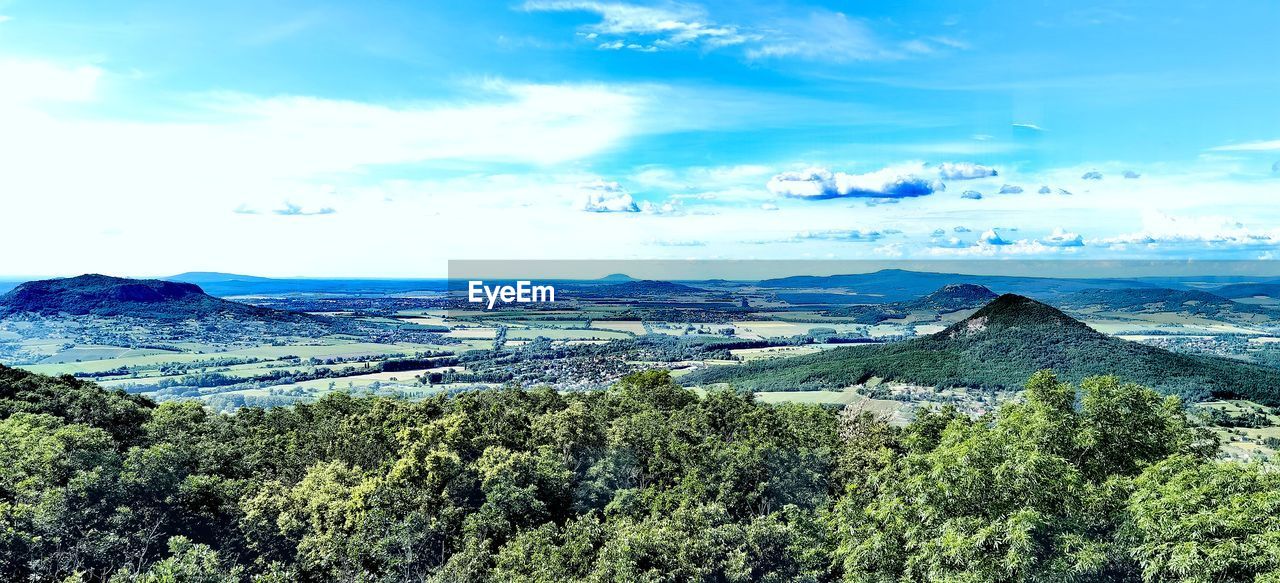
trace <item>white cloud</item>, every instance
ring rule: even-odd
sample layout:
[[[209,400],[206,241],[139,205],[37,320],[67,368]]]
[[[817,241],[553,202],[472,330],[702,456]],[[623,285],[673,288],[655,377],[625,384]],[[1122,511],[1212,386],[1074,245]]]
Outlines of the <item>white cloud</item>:
[[[1055,228],[1050,235],[1040,240],[1041,244],[1054,247],[1079,247],[1084,246],[1083,237],[1076,233],[1067,232],[1061,228]]]
[[[961,198],[964,199],[979,200],[983,198],[983,196],[980,192],[973,190],[967,190],[962,193]]]
[[[1030,123],[1012,123],[1011,125],[1012,127],[1030,130],[1038,132],[1048,131],[1041,127],[1036,124]]]
[[[802,171],[781,173],[770,179],[767,185],[769,191],[780,196],[813,200],[846,197],[896,198],[924,196],[946,189],[941,182],[919,176],[915,171],[890,167],[863,174],[854,174],[835,172],[822,168],[812,168]]]
[[[945,180],[967,180],[998,176],[997,170],[983,165],[966,162],[954,163],[949,162],[940,164],[938,169],[940,177]]]
[[[760,209],[766,211],[776,211],[780,209],[776,204],[770,203],[763,203],[760,205]]]
[[[1095,171],[1091,171],[1084,173],[1081,177],[1082,180],[1102,180],[1103,176],[1101,172]]]
[[[4,89],[0,91],[0,107],[31,104],[41,102],[84,102],[92,100],[96,95],[99,83],[104,73],[102,69],[89,65],[67,66],[41,61],[0,59],[0,84]]]
[[[1021,186],[1005,184],[1001,186],[997,194],[1019,194],[1025,191]]]
[[[1240,221],[1224,216],[1176,216],[1161,212],[1149,212],[1143,215],[1143,226],[1140,231],[1116,236],[1099,238],[1097,243],[1115,246],[1140,245],[1152,246],[1188,244],[1235,247],[1270,247],[1280,244],[1280,228],[1264,229],[1250,228]]]
[[[1126,179],[1137,179],[1141,177],[1141,174],[1133,170],[1125,170],[1122,175]]]
[[[1052,190],[1049,186],[1045,185],[1039,188],[1037,192],[1040,194],[1049,194],[1053,191]]]
[[[1276,151],[1280,150],[1280,140],[1267,140],[1263,141],[1255,141],[1218,146],[1210,149],[1210,151],[1254,152],[1261,152]]]
[[[602,180],[589,183],[580,186],[583,193],[582,203],[579,208],[584,211],[601,213],[610,212],[640,212],[640,208],[635,202],[630,194],[617,182],[606,182]]]

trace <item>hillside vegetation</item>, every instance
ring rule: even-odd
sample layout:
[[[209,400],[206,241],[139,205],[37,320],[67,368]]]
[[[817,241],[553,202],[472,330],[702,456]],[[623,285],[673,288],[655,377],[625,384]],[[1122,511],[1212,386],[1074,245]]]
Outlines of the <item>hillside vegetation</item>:
[[[888,345],[841,348],[794,358],[759,361],[740,366],[711,367],[682,377],[683,384],[731,383],[736,387],[758,391],[833,389],[865,382],[873,377],[932,386],[1013,389],[1037,370],[1052,369],[1073,383],[1089,376],[1108,374],[1191,399],[1202,399],[1212,395],[1242,397],[1270,405],[1280,405],[1280,370],[1222,358],[1177,353],[1104,335],[1052,307],[1021,296],[1005,294],[963,320],[936,334]]]
[[[863,413],[800,405],[764,405],[745,394],[716,390],[703,397],[677,387],[662,370],[628,376],[608,391],[572,394],[510,388],[411,402],[334,394],[311,405],[213,415],[191,401],[161,405],[67,378],[44,377],[0,367],[0,580],[65,582],[504,581],[878,582],[883,581],[1276,581],[1280,571],[1280,474],[1259,466],[1211,461],[1217,444],[1189,425],[1176,399],[1109,377],[1087,379],[1076,388],[1040,372],[1028,382],[1025,403],[1007,404],[996,414],[972,421],[950,409],[924,413],[904,429]]]

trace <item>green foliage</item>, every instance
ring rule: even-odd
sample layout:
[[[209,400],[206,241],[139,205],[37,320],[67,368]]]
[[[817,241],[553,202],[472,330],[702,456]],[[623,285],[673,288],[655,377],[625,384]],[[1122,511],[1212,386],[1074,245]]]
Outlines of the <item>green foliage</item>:
[[[659,371],[631,374],[608,391],[562,394],[549,389],[502,388],[414,402],[332,395],[310,405],[216,415],[192,403],[150,404],[84,383],[0,370],[0,580],[145,582],[424,581],[708,581],[1265,581],[1280,573],[1280,481],[1272,468],[1211,462],[1214,444],[1189,426],[1178,401],[1111,377],[1085,379],[1077,388],[1044,371],[1031,377],[1025,399],[973,420],[950,408],[922,412],[905,428],[858,410],[758,403],[750,394],[719,389],[699,398]],[[102,403],[101,411],[68,406],[76,402]]]

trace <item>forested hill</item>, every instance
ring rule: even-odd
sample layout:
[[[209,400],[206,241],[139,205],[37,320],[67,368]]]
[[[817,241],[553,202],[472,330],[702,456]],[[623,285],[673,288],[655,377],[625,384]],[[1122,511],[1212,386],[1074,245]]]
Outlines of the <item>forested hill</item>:
[[[971,419],[952,410],[922,411],[902,429],[851,407],[839,412],[812,404],[765,405],[746,393],[720,390],[701,396],[674,385],[665,371],[636,372],[605,391],[561,394],[549,388],[502,388],[410,401],[332,393],[315,403],[217,415],[190,401],[159,404],[66,377],[50,378],[0,366],[0,581],[67,583],[261,583],[351,581],[378,583],[683,581],[737,583],[913,581],[1137,581],[1251,583],[1280,581],[1280,474],[1261,464],[1215,463],[1216,442],[1194,427],[1176,403],[1140,386],[1094,377],[1073,388],[1042,372],[1029,380],[1025,398],[984,419]]]
[[[1086,310],[1093,309],[1118,312],[1158,312],[1196,315],[1222,319],[1239,319],[1272,320],[1280,316],[1280,312],[1266,307],[1236,302],[1216,294],[1198,290],[1179,290],[1163,288],[1136,288],[1120,290],[1092,289],[1064,295],[1054,300],[1054,305],[1067,310]]]
[[[1197,400],[1212,395],[1245,397],[1270,405],[1280,405],[1280,370],[1217,357],[1179,354],[1101,334],[1049,305],[1008,293],[996,299],[966,319],[932,335],[894,344],[841,348],[800,357],[759,361],[740,366],[709,367],[680,378],[685,385],[727,383],[758,391],[834,389],[864,382],[873,377],[925,385],[1015,389],[1035,370],[1051,369],[1072,382],[1092,375],[1115,374],[1124,379]]]
[[[24,283],[0,297],[0,316],[23,314],[47,316],[67,315],[76,316],[91,315],[108,317],[122,316],[166,320],[180,320],[222,316],[262,319],[294,319],[306,317],[300,314],[252,306],[209,296],[196,284],[158,280],[144,280],[121,278],[95,274],[88,274],[70,278],[32,281]]]

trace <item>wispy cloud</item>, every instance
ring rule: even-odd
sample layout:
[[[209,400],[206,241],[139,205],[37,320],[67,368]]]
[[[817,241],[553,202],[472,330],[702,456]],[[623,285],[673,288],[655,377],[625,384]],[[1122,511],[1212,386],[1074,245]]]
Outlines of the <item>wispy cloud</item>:
[[[531,0],[522,5],[527,11],[588,12],[597,14],[602,20],[585,28],[584,38],[590,41],[598,41],[598,47],[604,49],[625,49],[653,51],[689,45],[720,47],[741,44],[749,39],[733,25],[719,25],[710,21],[705,9],[691,5],[645,6],[620,2],[605,2],[570,0]]]
[[[1034,131],[1039,132],[1043,132],[1048,131],[1038,125],[1033,123],[1012,123],[1011,126],[1015,128],[1020,128]]]
[[[1223,145],[1211,148],[1210,151],[1250,152],[1259,152],[1280,151],[1280,140],[1264,140],[1262,141],[1255,141]]]
[[[579,36],[599,49],[655,52],[693,46],[705,50],[738,47],[747,60],[785,58],[829,62],[844,62],[899,59],[969,48],[963,40],[950,37],[932,36],[893,41],[882,38],[865,19],[829,10],[812,10],[800,15],[785,15],[762,22],[742,23],[717,22],[701,5],[682,3],[652,5],[584,0],[528,0],[520,7],[530,12],[586,12],[596,14],[601,19],[580,29]]]

